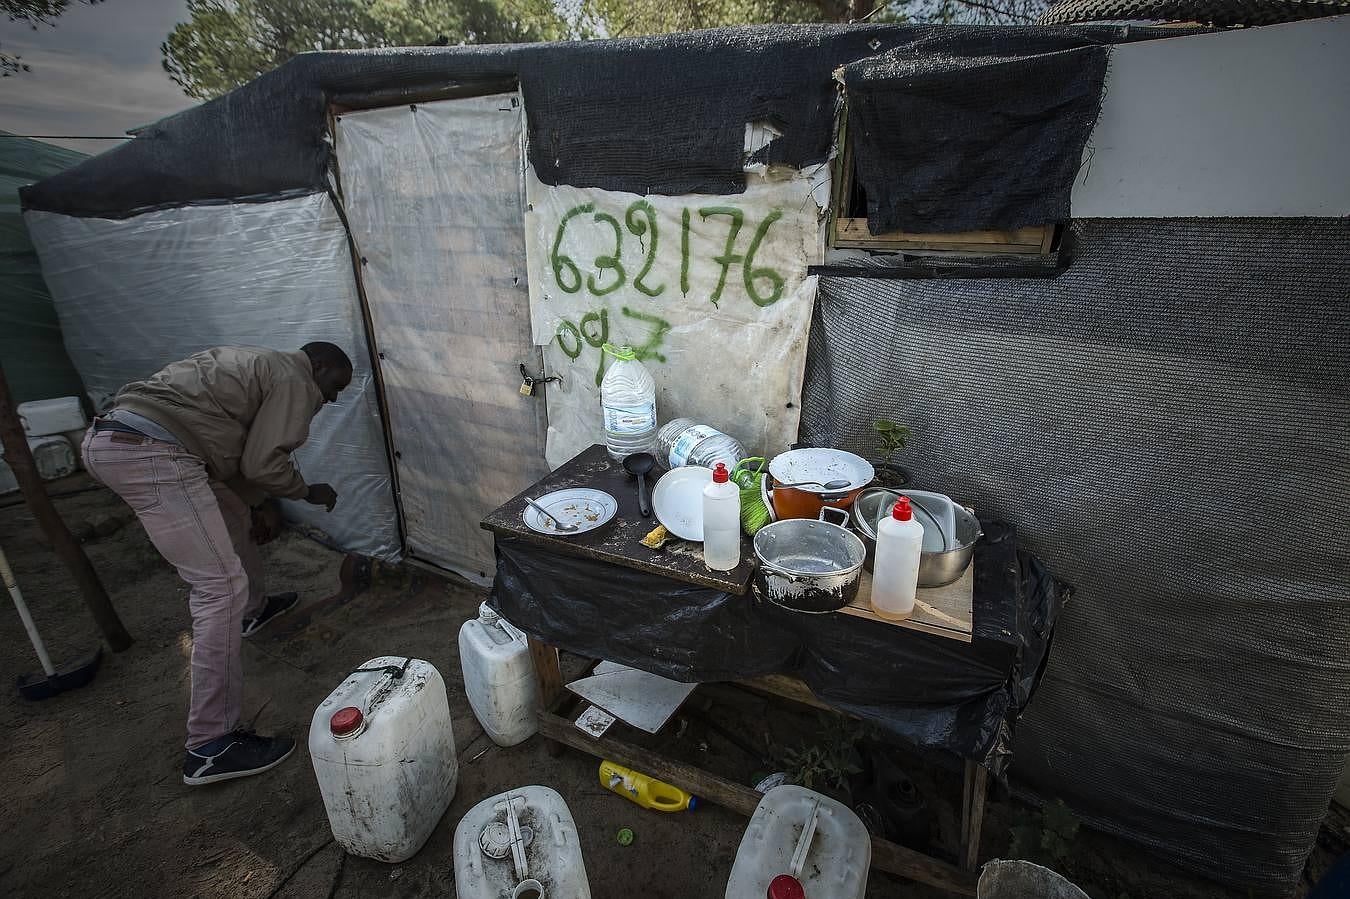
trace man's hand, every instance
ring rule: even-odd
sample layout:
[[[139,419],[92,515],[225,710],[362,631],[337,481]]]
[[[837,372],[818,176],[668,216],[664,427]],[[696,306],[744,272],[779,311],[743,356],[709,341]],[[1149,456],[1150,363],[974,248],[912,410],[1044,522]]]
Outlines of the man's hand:
[[[311,484],[304,500],[310,504],[326,506],[327,511],[331,512],[336,504],[338,496],[336,492],[329,484]]]

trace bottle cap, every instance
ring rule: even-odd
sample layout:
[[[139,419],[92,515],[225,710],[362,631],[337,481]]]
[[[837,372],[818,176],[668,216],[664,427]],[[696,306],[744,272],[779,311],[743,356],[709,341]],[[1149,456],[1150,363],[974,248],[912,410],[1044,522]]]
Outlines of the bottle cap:
[[[700,805],[700,801],[696,796],[691,796],[687,806],[688,810],[696,810]]]
[[[344,707],[333,714],[330,719],[330,730],[334,736],[347,736],[358,730],[363,725],[363,715],[360,709],[353,707]]]
[[[724,462],[717,462],[713,472],[713,483],[726,483],[729,479],[729,473]]]
[[[774,878],[770,883],[767,894],[767,899],[805,899],[805,892],[801,883],[794,876],[783,874]]]
[[[912,511],[909,498],[905,496],[901,496],[893,508],[893,519],[901,521],[908,521],[912,519]]]

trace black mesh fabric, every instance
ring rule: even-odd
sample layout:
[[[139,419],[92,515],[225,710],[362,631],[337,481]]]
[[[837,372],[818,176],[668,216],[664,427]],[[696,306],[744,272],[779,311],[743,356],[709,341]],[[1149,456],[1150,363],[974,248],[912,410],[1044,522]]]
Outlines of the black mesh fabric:
[[[331,155],[326,119],[330,103],[345,106],[391,105],[461,92],[493,93],[518,82],[528,114],[529,158],[542,182],[651,194],[731,194],[743,192],[745,124],[765,120],[782,132],[757,158],[763,162],[805,167],[826,161],[834,141],[839,67],[869,56],[894,52],[907,59],[927,45],[940,46],[943,53],[984,53],[991,45],[1010,58],[1041,52],[1046,36],[1063,32],[1053,27],[1000,28],[927,26],[795,26],[779,25],[610,41],[307,53],[221,98],[155,123],[130,142],[22,192],[24,207],[81,216],[121,217],[149,208],[326,188]],[[1078,32],[1098,42],[1175,35],[1176,31],[1083,26]],[[1019,158],[1024,146],[1012,140],[997,169],[1005,173],[1038,161]],[[940,140],[943,121],[909,123],[911,138]],[[1006,93],[970,98],[983,108],[1018,101]],[[966,72],[955,65],[943,75],[958,93]],[[1052,89],[1024,81],[1018,89],[1040,96]],[[964,161],[951,156],[946,163],[967,172]]]
[[[898,280],[823,278],[809,349],[802,440],[874,454],[869,424],[880,415],[910,424],[915,434],[902,459],[922,486],[946,491],[978,511],[1014,522],[1027,546],[1077,589],[1060,622],[1044,682],[1019,726],[1012,780],[1048,799],[1061,798],[1094,826],[1132,838],[1194,870],[1248,887],[1287,889],[1298,879],[1350,747],[1350,537],[1342,522],[1350,500],[1349,308],[1345,301],[1350,220],[1094,220],[1075,223],[1078,255],[1058,279]]]
[[[868,228],[874,235],[899,230],[922,233],[1006,229],[1060,222],[1068,218],[1071,188],[1099,111],[1109,49],[1070,29],[1025,33],[1015,55],[992,33],[975,40],[956,30],[946,30],[907,46],[853,63],[843,70],[848,100],[848,128],[857,177],[866,191]]]

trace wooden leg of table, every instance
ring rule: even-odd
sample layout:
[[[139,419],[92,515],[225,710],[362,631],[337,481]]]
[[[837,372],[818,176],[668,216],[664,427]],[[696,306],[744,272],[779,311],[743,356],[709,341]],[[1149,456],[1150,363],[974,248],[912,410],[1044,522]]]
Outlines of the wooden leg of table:
[[[551,713],[563,694],[562,675],[557,648],[529,637],[528,644],[539,689],[542,710],[541,715]],[[560,756],[564,750],[564,745],[554,740],[545,738],[545,749],[551,757]]]
[[[973,870],[977,867],[988,785],[988,772],[983,766],[967,761],[968,800],[966,814],[962,816],[967,822],[964,828],[963,839],[963,867],[967,870]]]
[[[968,851],[970,840],[970,829],[972,796],[977,764],[969,760],[965,760],[964,767],[963,790],[961,808],[961,817],[958,844],[958,857],[963,861]]]

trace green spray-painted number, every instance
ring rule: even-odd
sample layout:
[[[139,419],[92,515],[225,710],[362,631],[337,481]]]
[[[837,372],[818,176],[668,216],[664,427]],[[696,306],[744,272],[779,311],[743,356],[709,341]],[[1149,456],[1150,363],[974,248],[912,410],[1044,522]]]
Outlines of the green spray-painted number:
[[[781,298],[784,288],[784,278],[776,271],[770,268],[754,268],[754,258],[771,225],[782,217],[781,210],[774,209],[760,224],[752,240],[744,259],[743,272],[743,282],[748,295],[757,306],[766,307],[776,302]],[[755,282],[759,279],[767,279],[772,286],[771,292],[766,295],[758,293]]]
[[[653,288],[643,282],[655,263],[658,243],[658,228],[656,212],[653,206],[645,200],[637,200],[626,209],[625,221],[630,232],[640,239],[650,229],[650,240],[646,247],[646,256],[644,265],[633,281],[633,286],[639,291],[649,297],[654,298],[660,296],[665,291],[665,285]]]
[[[686,207],[682,212],[680,287],[682,294],[687,297],[689,290],[689,246],[690,224],[690,210]]]
[[[582,276],[575,262],[568,256],[559,252],[567,225],[574,217],[594,210],[594,203],[588,203],[573,208],[564,215],[559,223],[550,255],[550,260],[555,279],[560,289],[567,293],[577,293],[582,285]],[[564,271],[570,275],[570,284],[564,280]]]
[[[565,318],[560,321],[555,333],[555,338],[563,352],[572,360],[578,359],[588,345],[598,351],[599,360],[595,375],[595,383],[598,388],[603,380],[607,362],[607,354],[603,352],[603,346],[610,341],[609,311],[606,307],[584,313],[578,325]],[[667,358],[658,351],[672,327],[669,322],[657,316],[626,307],[621,310],[625,317],[650,325],[651,329],[642,343],[624,336],[625,342],[633,346],[636,358],[640,360],[652,359],[664,363]]]
[[[621,261],[625,229],[638,239],[644,255],[643,264],[632,281],[634,289],[653,300],[666,292],[666,283],[654,285],[648,281],[656,264],[659,245],[659,217],[654,205],[640,198],[626,208],[622,225],[614,215],[595,211],[595,202],[578,205],[568,210],[558,224],[550,254],[550,261],[557,285],[565,293],[576,294],[585,286],[590,294],[600,297],[613,293],[628,283],[628,275]],[[724,249],[710,260],[720,265],[718,280],[708,300],[720,308],[732,265],[741,265],[742,282],[749,297],[757,306],[766,307],[780,301],[785,288],[785,277],[772,267],[755,267],[755,260],[772,225],[784,216],[781,210],[774,209],[759,224],[744,255],[735,251],[739,236],[746,222],[744,210],[733,206],[699,207],[697,211],[704,222],[719,215],[729,220]],[[573,217],[590,213],[595,224],[608,225],[615,243],[611,253],[595,256],[592,272],[584,274],[573,259],[562,250],[567,228]],[[691,210],[685,207],[681,213],[680,267],[679,284],[681,293],[687,297],[690,291],[691,239]],[[577,334],[565,333],[565,325],[559,324],[559,345],[574,359],[581,351]]]
[[[587,344],[596,349],[601,350],[595,378],[597,388],[602,381],[606,364],[606,355],[602,349],[605,344],[609,342],[609,324],[608,309],[602,308],[598,311],[592,311],[585,314],[581,320],[579,329]],[[599,331],[588,330],[588,324],[599,324]]]
[[[622,249],[622,235],[619,223],[615,217],[607,213],[597,212],[593,217],[595,222],[608,224],[613,230],[615,245],[613,254],[597,256],[595,260],[596,273],[587,277],[587,286],[594,296],[603,296],[616,290],[626,282],[626,273],[620,261]],[[601,288],[599,283],[605,270],[615,271],[615,282],[611,285]]]
[[[731,220],[724,252],[720,255],[713,257],[713,261],[718,262],[721,266],[718,282],[709,299],[715,306],[719,305],[731,265],[743,261],[745,257],[734,252],[736,241],[744,221],[744,212],[739,208],[727,206],[703,207],[697,211],[705,221],[711,216],[726,216]]]
[[[662,363],[666,362],[666,356],[656,351],[664,342],[665,334],[671,330],[671,323],[657,316],[635,310],[626,306],[621,309],[625,316],[649,324],[654,327],[644,344],[632,343],[637,360],[653,359]]]
[[[562,319],[558,324],[555,334],[555,338],[560,348],[570,359],[575,360],[580,357],[583,347],[583,339],[577,326],[567,319]],[[573,344],[570,348],[564,338],[565,334],[570,334]]]

